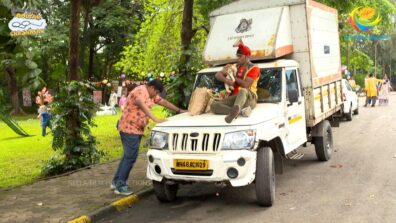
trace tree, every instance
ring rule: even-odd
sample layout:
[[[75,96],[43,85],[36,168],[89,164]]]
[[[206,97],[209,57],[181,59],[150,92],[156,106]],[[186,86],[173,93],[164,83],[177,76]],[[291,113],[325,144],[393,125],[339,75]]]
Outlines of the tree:
[[[97,109],[96,105],[92,100],[91,95],[93,88],[90,83],[82,82],[78,82],[79,76],[78,71],[78,67],[80,11],[81,0],[72,0],[70,10],[70,22],[69,51],[68,78],[69,82],[62,83],[58,93],[55,95],[55,99],[51,107],[54,115],[52,126],[53,134],[53,138],[52,145],[53,149],[61,152],[49,160],[43,169],[43,174],[48,175],[57,174],[76,169],[97,163],[100,159],[101,153],[96,150],[96,139],[91,134],[90,128],[94,126],[93,118]]]
[[[83,82],[74,81],[62,83],[60,90],[55,96],[54,101],[51,107],[54,115],[52,122],[52,132],[53,136],[52,145],[53,150],[58,151],[58,154],[54,155],[46,164],[43,168],[43,175],[50,175],[58,174],[77,169],[93,164],[98,163],[100,158],[104,154],[96,149],[96,138],[92,136],[90,128],[94,126],[94,116],[98,106],[91,100],[91,93],[94,87],[89,83]],[[76,120],[77,128],[72,128],[70,124],[72,119]]]
[[[126,73],[139,79],[144,79],[148,73],[153,73],[155,78],[159,72],[168,73],[176,69],[177,62],[180,57],[180,36],[182,4],[180,1],[164,0],[148,0],[144,6],[144,22],[141,24],[141,28],[135,37],[133,43],[125,47],[120,61],[116,65],[117,69]]]
[[[105,78],[118,77],[119,75],[114,70],[113,65],[121,58],[120,54],[128,41],[133,41],[134,36],[139,30],[141,21],[143,20],[143,11],[142,13],[143,2],[139,1],[119,0],[103,0],[100,5],[93,9],[91,14],[94,19],[93,19],[88,32],[90,41],[89,66],[88,74],[92,76],[92,72],[96,73],[97,78]],[[94,58],[95,56],[97,65],[95,71],[93,67]]]
[[[168,74],[173,71],[177,71],[176,78],[168,87],[168,96],[173,103],[186,106],[186,97],[191,93],[192,85],[194,81],[195,72],[203,67],[202,58],[202,54],[208,33],[209,27],[209,19],[207,14],[214,9],[232,0],[196,0],[196,4],[191,0],[186,1],[154,0],[150,0],[145,3],[144,12],[145,16],[139,32],[137,35],[133,44],[125,47],[121,60],[116,63],[116,68],[126,73],[131,77],[135,77],[139,79],[144,79],[148,73],[152,73],[155,78],[161,72]],[[184,23],[185,28],[182,28]]]
[[[188,97],[192,89],[193,78],[191,78],[193,73],[197,70],[191,66],[191,46],[193,38],[199,30],[203,28],[206,32],[207,35],[209,28],[205,27],[208,23],[202,22],[203,21],[198,22],[198,20],[194,15],[194,0],[184,0],[184,5],[182,25],[181,34],[181,55],[179,63],[179,76],[176,81],[172,86],[171,84],[170,90],[173,90],[172,94],[174,102],[181,106],[187,106],[186,102],[188,101],[183,99]],[[219,1],[212,1],[200,0],[197,7],[202,10],[199,11],[209,15],[209,11],[210,11],[219,6],[232,1],[227,1],[223,0]],[[193,28],[193,19],[197,20],[196,21],[195,28]],[[203,47],[199,50],[202,51]],[[206,21],[210,21],[207,18]]]
[[[12,109],[11,114],[15,114],[24,113],[20,106],[19,97],[19,85],[29,86],[33,89],[35,89],[43,82],[39,75],[41,71],[33,60],[34,54],[29,50],[31,38],[29,37],[16,37],[14,38],[10,36],[10,31],[8,27],[8,21],[12,19],[11,9],[19,7],[23,5],[23,1],[16,1],[12,2],[1,0],[0,13],[1,18],[0,29],[0,67],[4,74],[11,100]],[[34,1],[28,1],[27,4],[31,6],[36,2]]]
[[[93,59],[91,53],[92,47],[95,43],[91,41],[90,35],[88,35],[89,31],[89,27],[91,27],[93,18],[92,17],[92,11],[94,7],[100,4],[101,0],[86,0],[82,2],[82,3],[84,14],[83,31],[82,35],[80,51],[79,60],[79,65],[82,70],[83,70],[84,66],[84,61],[85,53],[87,45],[89,45],[90,53],[89,62],[88,79],[91,79],[92,77]]]
[[[394,29],[394,20],[393,15],[396,11],[394,3],[388,0],[364,0],[348,1],[326,0],[317,0],[320,2],[330,6],[338,10],[339,15],[340,27],[340,32],[342,39],[342,55],[346,55],[345,60],[343,60],[343,63],[348,65],[348,69],[350,69],[352,60],[359,61],[359,58],[354,59],[353,56],[361,57],[362,53],[367,56],[369,56],[374,59],[378,40],[355,40],[353,41],[349,39],[343,38],[344,36],[359,35],[367,36],[380,35],[388,35],[392,33]],[[358,7],[372,7],[376,9],[382,18],[381,22],[367,33],[358,32],[352,28],[352,27],[348,22],[348,18],[353,9]],[[351,47],[353,52],[361,52],[352,54],[351,51]]]
[[[81,0],[71,0],[71,4],[70,25],[69,47],[69,80],[78,80],[78,56],[79,36],[79,30],[80,20],[79,22],[80,14],[80,8]]]
[[[194,0],[184,0],[184,6],[182,22],[181,35],[181,54],[180,63],[181,65],[180,70],[180,74],[183,75],[187,75],[188,69],[188,64],[190,60],[191,56],[191,52],[190,49],[191,41],[196,31],[197,30],[193,30],[193,10]]]

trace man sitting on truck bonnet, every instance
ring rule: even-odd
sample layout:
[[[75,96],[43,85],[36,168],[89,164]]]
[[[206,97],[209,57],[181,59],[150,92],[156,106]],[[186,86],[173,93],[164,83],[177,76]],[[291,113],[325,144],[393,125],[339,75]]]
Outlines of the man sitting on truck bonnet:
[[[240,42],[236,53],[237,57],[237,73],[234,81],[226,78],[228,68],[231,64],[226,65],[221,71],[217,72],[215,76],[217,80],[221,81],[230,86],[234,86],[234,89],[230,96],[221,101],[215,102],[211,105],[211,111],[216,114],[223,115],[227,115],[224,120],[228,123],[231,123],[240,114],[245,117],[250,116],[252,109],[255,108],[257,101],[257,84],[260,74],[260,69],[252,63],[251,63],[250,59],[251,51],[249,47]]]

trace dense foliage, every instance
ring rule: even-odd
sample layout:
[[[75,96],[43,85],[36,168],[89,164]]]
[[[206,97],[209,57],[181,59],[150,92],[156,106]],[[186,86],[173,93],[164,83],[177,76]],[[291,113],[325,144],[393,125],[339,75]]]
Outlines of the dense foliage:
[[[123,58],[115,65],[119,70],[126,73],[132,78],[144,80],[149,72],[156,78],[162,72],[168,75],[174,71],[176,74],[176,79],[168,86],[169,98],[174,103],[185,106],[186,99],[191,92],[196,72],[204,66],[202,62],[202,54],[209,30],[209,12],[227,3],[232,2],[232,0],[196,0],[193,9],[193,37],[189,48],[182,52],[181,37],[183,10],[183,1],[161,0],[149,0],[145,2],[144,9],[145,15],[144,20],[133,44],[126,46],[122,54]],[[180,60],[182,53],[186,53],[190,56],[190,60],[185,64],[181,64]],[[182,67],[187,69],[187,75],[181,75],[180,71]]]
[[[59,91],[55,96],[53,104],[52,102],[51,110],[53,117],[51,121],[53,138],[52,144],[52,148],[59,153],[49,160],[44,167],[44,175],[50,175],[57,174],[87,166],[93,164],[98,163],[102,154],[96,148],[96,139],[91,133],[91,127],[95,126],[93,118],[97,109],[97,105],[92,100],[91,93],[94,87],[86,82],[81,82],[73,81],[69,83],[63,83]],[[76,122],[70,122],[70,120],[76,120]]]
[[[375,73],[375,71],[380,78],[386,74],[393,74],[392,68],[396,59],[396,52],[392,52],[394,37],[394,16],[396,11],[394,2],[389,0],[361,0],[349,1],[327,0],[316,0],[337,9],[339,14],[339,18],[341,41],[342,64],[347,65],[349,70],[359,85],[364,86],[364,78],[370,73]],[[377,10],[381,18],[381,22],[367,33],[355,31],[348,21],[349,14],[357,7],[371,7]],[[345,38],[352,36],[374,36],[374,39],[357,39]],[[375,39],[375,36],[389,36],[389,40],[379,40]],[[375,48],[377,48],[377,56],[375,56]],[[377,68],[374,67],[376,63]]]
[[[13,109],[20,104],[20,100],[22,89],[28,87],[34,92],[45,87],[57,91],[59,87],[59,82],[67,80],[68,74],[67,66],[68,62],[70,1],[46,0],[17,0],[13,1],[7,0],[0,0],[0,67],[2,71],[7,67],[9,72],[3,72],[5,78],[0,78],[0,89],[3,89],[5,94],[8,99],[7,104],[11,104]],[[80,28],[79,76],[81,80],[89,79],[93,81],[99,81],[110,78],[115,78],[120,75],[114,71],[114,65],[120,58],[120,53],[126,44],[134,41],[134,35],[138,32],[143,16],[143,0],[84,0],[81,5]],[[14,17],[10,11],[15,8],[20,9],[39,9],[47,24],[44,34],[34,36],[16,37],[11,37],[8,22]],[[13,82],[12,88],[9,82]]]

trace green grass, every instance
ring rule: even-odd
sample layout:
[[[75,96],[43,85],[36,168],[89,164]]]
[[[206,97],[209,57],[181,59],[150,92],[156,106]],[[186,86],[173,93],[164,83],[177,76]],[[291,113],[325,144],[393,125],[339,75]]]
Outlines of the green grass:
[[[39,122],[35,115],[28,115],[24,116],[19,116],[15,118],[23,129],[33,136],[29,137],[21,137],[16,134],[7,126],[2,122],[0,122],[0,188],[5,188],[27,184],[34,182],[40,177],[43,163],[55,154],[51,146],[52,135],[50,134],[45,137],[41,137],[41,128]],[[122,157],[122,145],[115,125],[120,116],[120,112],[115,116],[99,116],[94,119],[98,127],[92,129],[93,135],[97,137],[98,149],[105,152],[105,156],[100,161],[104,162]],[[144,152],[148,149],[144,147],[144,143],[147,139],[150,129],[154,124],[151,120],[148,127],[145,131],[145,135],[142,140],[140,151]],[[155,106],[152,111],[159,117],[164,117],[163,107]]]

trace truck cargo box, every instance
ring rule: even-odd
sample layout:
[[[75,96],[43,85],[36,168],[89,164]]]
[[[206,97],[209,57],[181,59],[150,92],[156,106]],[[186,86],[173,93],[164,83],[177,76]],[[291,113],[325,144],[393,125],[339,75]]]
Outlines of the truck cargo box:
[[[272,59],[280,57],[293,52],[292,39],[290,23],[290,15],[288,7],[276,7],[278,8],[262,9],[253,11],[236,13],[224,15],[213,18],[213,23],[207,44],[205,48],[204,59],[206,63],[223,63],[237,58],[235,54],[236,50],[232,45],[240,39],[252,49],[252,60]]]
[[[342,103],[341,96],[341,65],[340,44],[338,28],[338,15],[337,10],[311,0],[241,0],[219,8],[211,13],[211,28],[204,52],[204,60],[207,64],[214,65],[236,62],[236,48],[232,47],[239,38],[252,50],[251,61],[261,62],[272,61],[277,58],[292,59],[299,63],[300,71],[306,104],[307,126],[313,126],[338,111]]]

